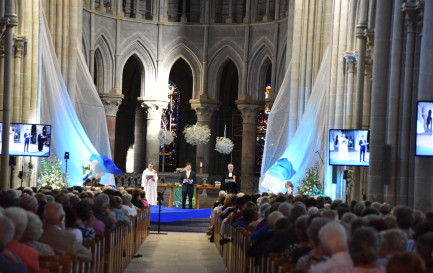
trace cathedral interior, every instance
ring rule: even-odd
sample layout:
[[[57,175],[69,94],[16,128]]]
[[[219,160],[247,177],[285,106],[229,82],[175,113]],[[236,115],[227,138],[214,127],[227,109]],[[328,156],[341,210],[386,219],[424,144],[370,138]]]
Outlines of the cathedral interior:
[[[286,156],[296,169],[299,179],[293,183],[297,185],[307,169],[318,162],[324,194],[333,198],[367,200],[408,205],[418,209],[433,209],[433,164],[432,153],[420,154],[419,145],[433,146],[431,124],[433,73],[433,2],[420,0],[173,0],[4,0],[0,5],[0,114],[4,129],[13,124],[52,124],[53,136],[62,134],[66,144],[73,142],[71,129],[59,128],[53,120],[60,87],[64,89],[75,110],[62,110],[75,112],[89,139],[99,153],[109,157],[125,173],[141,173],[151,161],[158,171],[173,172],[191,162],[194,169],[212,177],[221,175],[231,161],[241,175],[243,192],[256,192],[266,171],[282,157]],[[367,158],[368,166],[353,164],[329,164],[337,142],[329,136],[333,129],[346,133],[352,130],[365,130],[368,134]],[[10,168],[8,158],[2,157],[1,188],[18,187],[24,182],[18,179],[18,171],[24,172],[28,187],[36,184],[37,170],[27,168],[29,161],[38,166],[39,157],[18,156],[15,168]],[[183,131],[190,125],[209,126],[211,133],[208,143],[193,146],[186,141]],[[54,89],[48,81],[54,75],[46,66],[48,43],[64,84]],[[225,136],[235,144],[230,155],[215,151],[216,138]],[[161,129],[171,131],[175,138],[170,145],[161,146],[157,136]],[[51,154],[64,159],[59,139],[54,139]],[[355,146],[361,136],[349,135],[349,152],[360,152]],[[8,130],[2,130],[2,151],[8,151]],[[86,112],[90,107],[103,111],[102,120]],[[71,150],[70,168],[75,164],[73,154],[80,154],[82,150]],[[46,45],[42,33],[50,38]],[[348,181],[347,171],[354,175]]]

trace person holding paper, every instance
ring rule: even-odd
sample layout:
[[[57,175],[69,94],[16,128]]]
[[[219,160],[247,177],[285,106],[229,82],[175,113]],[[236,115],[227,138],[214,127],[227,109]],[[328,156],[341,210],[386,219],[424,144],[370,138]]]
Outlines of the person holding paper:
[[[157,184],[158,178],[156,170],[153,169],[153,164],[149,163],[147,169],[143,171],[142,180],[142,186],[146,194],[147,200],[150,205],[157,205]]]
[[[191,170],[191,163],[187,162],[185,167],[185,171],[181,172],[181,176],[179,182],[183,184],[182,189],[182,208],[185,209],[186,207],[186,198],[188,194],[189,202],[189,209],[193,209],[192,208],[193,203],[192,203],[194,191],[194,184],[196,184],[196,174],[195,172]]]
[[[229,194],[236,194],[241,191],[240,190],[240,174],[234,171],[234,165],[230,162],[227,167],[227,171],[225,172],[223,177],[221,180],[221,190],[225,191]]]

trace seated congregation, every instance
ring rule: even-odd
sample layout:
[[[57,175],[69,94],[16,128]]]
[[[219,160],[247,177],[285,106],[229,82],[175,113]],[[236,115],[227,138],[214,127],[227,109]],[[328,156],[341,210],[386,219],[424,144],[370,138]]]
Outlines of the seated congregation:
[[[50,188],[43,188],[37,191],[36,188],[23,188],[16,190],[0,191],[0,272],[5,273],[12,272],[16,273],[25,272],[62,272],[66,273],[85,272],[102,272],[121,273],[149,233],[150,217],[150,210],[143,192],[139,189],[116,190],[110,189],[73,187],[61,190],[54,190]]]
[[[393,207],[388,204],[368,201],[360,202],[352,201],[350,205],[338,200],[333,201],[327,197],[312,197],[296,195],[252,195],[240,194],[234,195],[221,192],[213,209],[210,241],[215,243],[229,271],[234,272],[264,273],[271,272],[290,273],[313,272],[348,273],[357,272],[374,273],[433,272],[433,212],[423,212],[404,206]]]

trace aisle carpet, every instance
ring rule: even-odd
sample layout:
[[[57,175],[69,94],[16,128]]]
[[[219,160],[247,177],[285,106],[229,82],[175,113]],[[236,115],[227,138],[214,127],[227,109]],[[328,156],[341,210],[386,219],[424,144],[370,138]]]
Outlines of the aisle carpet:
[[[195,219],[200,218],[209,218],[211,214],[211,208],[199,209],[186,209],[172,208],[161,206],[161,223],[168,222],[173,222],[183,220]],[[158,222],[159,212],[159,207],[152,205],[151,208],[151,216],[150,218],[151,222]]]

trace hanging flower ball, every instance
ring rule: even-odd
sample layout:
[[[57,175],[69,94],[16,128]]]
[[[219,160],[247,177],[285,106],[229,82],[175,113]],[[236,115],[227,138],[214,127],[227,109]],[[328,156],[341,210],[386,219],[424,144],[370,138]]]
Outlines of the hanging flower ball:
[[[172,132],[167,130],[160,130],[158,136],[159,141],[161,145],[168,145],[172,142],[174,138]]]
[[[206,125],[188,125],[190,126],[186,126],[183,132],[184,133],[186,142],[192,145],[204,144],[208,142],[210,138],[211,132],[208,126]]]
[[[217,137],[216,141],[216,145],[215,150],[223,154],[229,154],[232,152],[234,144],[233,143],[229,138],[221,137]]]

